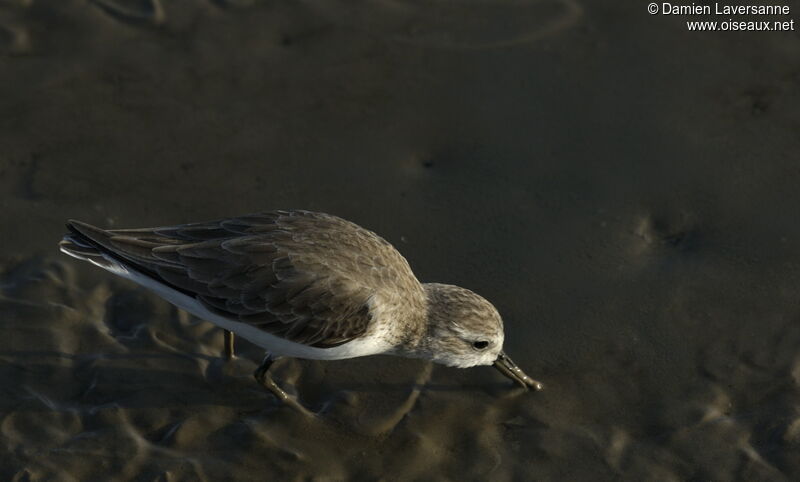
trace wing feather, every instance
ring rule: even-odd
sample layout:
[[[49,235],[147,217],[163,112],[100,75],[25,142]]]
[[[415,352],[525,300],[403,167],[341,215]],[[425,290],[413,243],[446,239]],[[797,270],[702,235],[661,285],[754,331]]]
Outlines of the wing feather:
[[[274,211],[209,222],[156,228],[105,230],[77,221],[68,224],[73,233],[140,271],[185,293],[195,297],[209,309],[221,315],[247,323],[288,340],[317,347],[334,347],[366,333],[372,318],[370,300],[378,290],[393,284],[422,289],[402,256],[388,243],[373,233],[335,216],[304,211]]]

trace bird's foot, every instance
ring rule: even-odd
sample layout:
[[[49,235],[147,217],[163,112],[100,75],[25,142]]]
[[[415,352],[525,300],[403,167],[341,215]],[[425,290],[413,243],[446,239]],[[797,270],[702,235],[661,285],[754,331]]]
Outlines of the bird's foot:
[[[299,412],[306,416],[315,416],[316,414],[306,408],[298,401],[296,397],[291,396],[284,391],[281,387],[277,385],[268,372],[275,360],[269,353],[264,359],[259,367],[254,371],[254,377],[257,382],[269,390],[281,402],[290,406]]]

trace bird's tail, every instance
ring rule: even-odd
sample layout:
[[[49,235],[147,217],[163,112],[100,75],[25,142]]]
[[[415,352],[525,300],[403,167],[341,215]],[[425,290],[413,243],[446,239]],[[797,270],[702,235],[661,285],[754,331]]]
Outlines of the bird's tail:
[[[114,261],[107,259],[99,245],[76,228],[71,220],[66,225],[69,231],[62,239],[59,243],[59,249],[64,253],[75,258],[90,262],[98,266],[109,269]]]

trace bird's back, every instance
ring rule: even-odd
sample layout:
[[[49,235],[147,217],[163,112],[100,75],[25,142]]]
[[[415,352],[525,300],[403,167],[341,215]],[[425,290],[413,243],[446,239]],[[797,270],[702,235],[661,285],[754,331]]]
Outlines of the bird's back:
[[[423,311],[426,296],[404,257],[392,245],[372,232],[336,216],[306,211],[275,211],[207,222],[155,228],[104,230],[75,220],[68,223],[70,231],[61,243],[62,251],[113,271],[114,265],[122,265],[195,299],[205,307],[221,316],[249,324],[288,341],[319,348],[335,347],[363,335],[375,325],[374,320],[393,315],[392,310],[401,305]]]

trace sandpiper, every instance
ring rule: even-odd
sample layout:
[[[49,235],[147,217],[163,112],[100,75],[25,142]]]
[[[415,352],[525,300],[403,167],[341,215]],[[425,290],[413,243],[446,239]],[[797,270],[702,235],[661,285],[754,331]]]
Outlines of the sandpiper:
[[[69,230],[60,243],[60,251],[145,286],[176,306],[225,330],[225,356],[233,357],[233,334],[244,338],[268,351],[253,376],[282,401],[297,405],[267,374],[272,362],[279,357],[332,360],[380,354],[426,359],[445,365],[463,368],[490,364],[524,388],[542,389],[542,384],[527,376],[503,351],[504,334],[502,318],[491,303],[468,289],[446,284],[418,282],[405,258],[389,243],[371,231],[334,215],[298,210],[258,213],[214,221],[153,228],[105,230],[73,219],[66,223]]]

